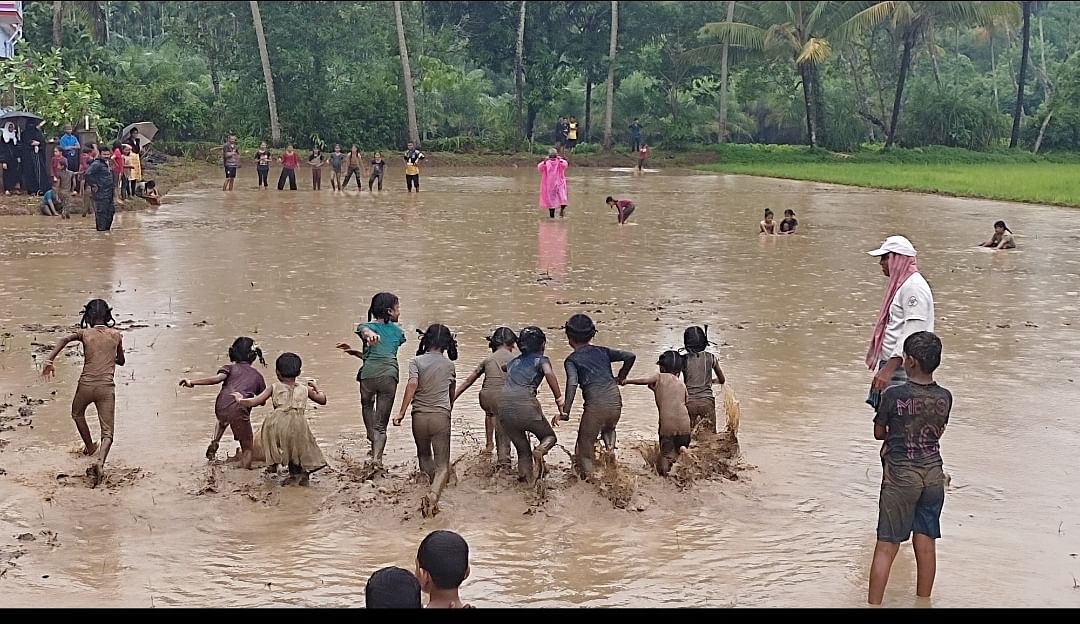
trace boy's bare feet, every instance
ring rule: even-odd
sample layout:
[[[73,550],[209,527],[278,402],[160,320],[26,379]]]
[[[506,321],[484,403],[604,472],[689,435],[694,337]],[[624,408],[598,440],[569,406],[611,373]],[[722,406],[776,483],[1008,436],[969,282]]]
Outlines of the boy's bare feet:
[[[544,458],[544,453],[539,449],[534,449],[532,453],[533,459],[533,477],[529,485],[533,484],[544,476],[545,469]]]
[[[278,471],[278,464],[271,464],[266,467],[265,472],[271,475],[276,475]]]
[[[103,482],[104,476],[103,466],[99,462],[95,462],[86,470],[86,475],[90,478],[91,484],[91,488],[95,488]]]
[[[206,452],[206,459],[210,461],[214,460],[220,444],[216,441],[212,441],[208,446]]]
[[[423,517],[427,518],[431,518],[439,513],[439,509],[438,504],[433,495],[430,493],[424,496],[421,501],[421,512]]]
[[[310,483],[310,473],[305,472],[298,476],[297,481],[298,486],[308,486]]]

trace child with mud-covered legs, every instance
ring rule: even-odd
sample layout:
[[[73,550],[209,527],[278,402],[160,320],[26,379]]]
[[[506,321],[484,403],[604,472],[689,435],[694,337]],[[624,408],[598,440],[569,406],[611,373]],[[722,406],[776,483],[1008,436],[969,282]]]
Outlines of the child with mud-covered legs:
[[[949,420],[952,403],[952,394],[935,383],[933,374],[940,364],[942,348],[940,339],[932,333],[923,331],[914,333],[905,340],[903,364],[908,380],[903,384],[890,387],[882,392],[874,421],[874,438],[883,441],[881,452],[883,472],[879,501],[877,540],[870,572],[868,598],[870,604],[881,604],[892,566],[900,545],[911,537],[917,568],[917,597],[930,597],[936,574],[936,540],[940,538],[940,517],[945,497],[945,475],[938,442]]]
[[[533,325],[521,330],[518,336],[518,345],[522,354],[506,364],[506,378],[498,402],[500,424],[517,451],[519,478],[531,484],[544,473],[544,458],[557,442],[553,427],[557,427],[563,407],[563,399],[550,360],[544,356],[546,337],[542,330]],[[538,387],[546,379],[560,413],[552,417],[550,424],[545,418],[536,395]],[[538,438],[538,446],[533,450],[529,437],[530,432]]]
[[[84,359],[83,368],[72,404],[72,416],[84,445],[83,454],[93,456],[94,462],[87,471],[95,487],[104,479],[104,464],[112,446],[114,433],[115,399],[114,371],[116,365],[123,366],[126,362],[121,332],[113,327],[115,323],[111,309],[103,299],[93,299],[84,308],[79,330],[61,339],[46,359],[42,371],[43,377],[50,378],[55,373],[54,360],[70,342],[79,342],[83,343]],[[90,404],[95,404],[100,427],[100,444],[95,444],[85,418],[85,412]]]
[[[627,385],[646,385],[653,391],[659,415],[659,453],[656,468],[659,475],[666,476],[682,452],[689,447],[691,435],[690,417],[687,408],[688,393],[686,385],[677,377],[684,367],[684,357],[675,351],[669,350],[660,355],[658,362],[660,373],[648,377],[631,379],[626,379],[623,383]]]
[[[717,432],[716,405],[712,387],[715,383],[722,385],[727,382],[716,355],[706,350],[709,343],[707,324],[704,328],[697,326],[688,327],[684,332],[684,346],[686,353],[682,375],[689,395],[687,405],[692,429],[701,423],[706,430],[713,433]]]
[[[569,344],[573,351],[564,362],[567,385],[562,420],[568,420],[578,386],[584,398],[584,405],[575,448],[575,467],[581,476],[588,477],[593,473],[595,461],[595,443],[598,437],[602,439],[609,453],[614,451],[616,440],[616,427],[621,416],[622,405],[619,383],[625,380],[637,357],[632,353],[590,344],[597,331],[591,318],[583,314],[571,316],[564,327]],[[610,365],[615,362],[622,362],[617,379],[612,373]]]
[[[455,401],[483,375],[484,379],[479,395],[479,404],[485,415],[485,427],[486,443],[485,452],[489,453],[497,446],[497,467],[509,466],[510,458],[509,441],[498,420],[499,412],[498,402],[506,377],[506,365],[515,358],[514,349],[519,338],[509,327],[498,327],[487,340],[492,353],[479,363],[477,367],[456,390]]]

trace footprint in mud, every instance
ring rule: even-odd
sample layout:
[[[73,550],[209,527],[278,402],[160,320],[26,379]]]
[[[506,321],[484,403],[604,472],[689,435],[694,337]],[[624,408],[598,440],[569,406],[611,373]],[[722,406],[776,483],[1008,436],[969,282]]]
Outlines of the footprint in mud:
[[[65,473],[56,474],[55,481],[61,485],[66,486],[80,485],[92,489],[117,490],[134,484],[153,474],[138,467],[115,467],[107,468],[100,475],[95,468],[98,464],[93,464],[88,467],[83,475],[72,475]]]

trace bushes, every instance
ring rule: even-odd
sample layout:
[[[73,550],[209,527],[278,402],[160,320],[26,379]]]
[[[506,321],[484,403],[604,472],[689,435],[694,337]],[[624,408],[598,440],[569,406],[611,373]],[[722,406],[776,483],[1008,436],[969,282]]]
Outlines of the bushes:
[[[985,150],[999,143],[1009,130],[1009,118],[968,94],[950,89],[939,89],[924,82],[914,88],[903,110],[903,122],[899,129],[899,141],[906,147],[921,145],[937,145],[975,150]]]

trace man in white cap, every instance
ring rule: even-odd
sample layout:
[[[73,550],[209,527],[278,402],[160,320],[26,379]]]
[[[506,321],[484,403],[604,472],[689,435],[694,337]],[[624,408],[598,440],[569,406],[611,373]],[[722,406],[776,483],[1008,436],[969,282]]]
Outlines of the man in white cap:
[[[882,272],[889,280],[882,302],[866,359],[867,368],[878,371],[873,379],[867,403],[876,409],[882,391],[888,387],[903,383],[907,380],[903,367],[903,345],[907,337],[918,331],[934,332],[934,308],[933,295],[929,285],[919,272],[916,262],[916,250],[910,241],[902,236],[889,236],[878,249],[868,252],[872,256],[878,257]]]

